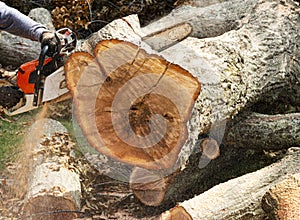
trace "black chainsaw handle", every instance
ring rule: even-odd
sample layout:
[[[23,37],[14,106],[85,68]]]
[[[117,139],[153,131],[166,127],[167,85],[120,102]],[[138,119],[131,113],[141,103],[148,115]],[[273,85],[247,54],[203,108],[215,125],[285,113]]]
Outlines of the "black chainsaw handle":
[[[46,45],[42,48],[40,55],[39,54],[38,65],[36,68],[37,71],[41,71],[43,66],[44,61],[46,56],[47,51],[48,52],[49,47],[50,46]]]
[[[43,76],[42,71],[45,58],[48,51],[49,47],[50,46],[46,45],[42,48],[40,55],[39,54],[38,64],[36,68],[37,79],[36,80],[34,87],[34,91],[33,106],[38,106],[42,95],[41,93],[43,92],[43,88],[41,88],[41,82],[43,78]]]

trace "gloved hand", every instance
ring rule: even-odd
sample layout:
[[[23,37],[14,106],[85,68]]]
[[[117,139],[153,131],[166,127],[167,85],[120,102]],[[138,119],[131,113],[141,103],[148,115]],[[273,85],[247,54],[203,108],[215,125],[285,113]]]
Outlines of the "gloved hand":
[[[44,32],[41,36],[40,43],[41,41],[41,45],[42,49],[45,45],[48,45],[48,50],[46,54],[47,56],[52,57],[57,51],[58,53],[58,42],[54,34],[55,33],[49,32]]]

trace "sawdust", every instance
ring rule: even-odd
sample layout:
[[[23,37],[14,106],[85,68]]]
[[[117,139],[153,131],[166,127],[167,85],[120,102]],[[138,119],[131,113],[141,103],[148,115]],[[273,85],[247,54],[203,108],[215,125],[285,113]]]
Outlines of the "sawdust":
[[[44,132],[43,123],[34,123],[38,126],[34,128],[34,132],[29,128],[27,132],[28,135],[25,138],[20,149],[20,153],[16,159],[16,165],[15,170],[9,178],[14,180],[11,186],[8,191],[9,197],[11,197],[21,201],[25,199],[27,191],[30,171],[31,167],[31,160],[33,152],[35,147],[40,141],[42,137]],[[49,105],[45,104],[40,112],[35,116],[34,122],[40,121],[46,117],[48,106]]]

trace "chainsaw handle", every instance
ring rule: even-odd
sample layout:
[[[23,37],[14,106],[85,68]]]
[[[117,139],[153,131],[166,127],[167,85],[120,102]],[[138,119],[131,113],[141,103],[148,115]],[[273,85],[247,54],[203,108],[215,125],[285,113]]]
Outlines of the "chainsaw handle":
[[[50,46],[46,45],[42,48],[40,55],[39,54],[38,65],[36,69],[37,71],[41,71],[43,66],[44,61],[46,56],[47,51],[48,52],[49,47]]]
[[[36,71],[37,77],[36,81],[34,85],[34,91],[33,106],[38,106],[40,101],[41,101],[42,90],[41,86],[41,82],[43,78],[43,76],[42,71],[45,58],[48,51],[49,47],[50,46],[46,45],[42,48],[40,55],[39,54],[38,65],[36,68]]]

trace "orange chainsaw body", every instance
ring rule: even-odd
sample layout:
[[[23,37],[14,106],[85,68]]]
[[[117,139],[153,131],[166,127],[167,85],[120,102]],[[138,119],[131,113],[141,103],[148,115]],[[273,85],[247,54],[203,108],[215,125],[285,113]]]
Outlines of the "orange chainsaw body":
[[[35,82],[34,78],[36,73],[35,72],[36,68],[38,65],[38,60],[35,60],[28,62],[21,65],[18,70],[17,77],[17,84],[20,89],[26,94],[33,94],[34,92],[34,88]],[[44,65],[52,61],[54,59],[52,58],[48,58],[44,60]]]

